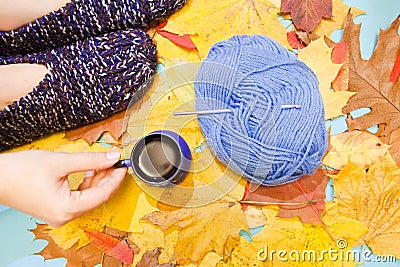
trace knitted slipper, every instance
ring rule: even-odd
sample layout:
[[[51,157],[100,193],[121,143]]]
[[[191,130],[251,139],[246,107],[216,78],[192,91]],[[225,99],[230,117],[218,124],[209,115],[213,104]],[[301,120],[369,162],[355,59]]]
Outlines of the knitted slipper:
[[[71,129],[101,120],[126,108],[131,98],[139,87],[154,74],[154,70],[157,62],[156,47],[148,35],[140,30],[133,29],[125,31],[110,33],[101,37],[95,37],[77,42],[68,46],[24,56],[6,57],[0,57],[0,65],[19,63],[36,63],[46,65],[48,72],[44,79],[29,94],[0,111],[0,151],[29,142],[48,134],[61,130]]]
[[[0,32],[0,55],[11,55],[42,51],[49,48],[53,48],[72,43],[78,40],[112,31],[133,28],[147,29],[152,26],[156,25],[179,9],[185,4],[187,0],[81,0],[73,0],[70,3],[56,11],[44,16],[29,24],[18,29],[5,32]]]

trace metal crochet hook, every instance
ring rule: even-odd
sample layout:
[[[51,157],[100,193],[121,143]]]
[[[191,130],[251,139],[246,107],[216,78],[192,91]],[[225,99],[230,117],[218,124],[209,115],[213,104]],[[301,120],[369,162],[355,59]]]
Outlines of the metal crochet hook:
[[[233,111],[229,109],[217,109],[215,110],[204,110],[194,111],[178,112],[174,112],[174,116],[195,115],[202,115],[211,114],[228,113],[232,113]],[[300,108],[302,107],[299,105],[283,105],[282,104],[281,109]]]

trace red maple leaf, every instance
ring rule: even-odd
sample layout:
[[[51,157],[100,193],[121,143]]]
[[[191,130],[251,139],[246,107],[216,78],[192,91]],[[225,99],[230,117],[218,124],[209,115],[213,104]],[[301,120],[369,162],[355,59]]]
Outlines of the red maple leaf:
[[[338,73],[335,79],[332,83],[332,86],[335,91],[344,91],[348,90],[349,76],[349,49],[348,44],[345,40],[336,44],[335,45],[332,50],[331,59],[332,57],[332,62],[336,64],[343,64]]]
[[[319,224],[323,223],[320,216],[325,208],[325,191],[328,180],[323,169],[318,169],[313,175],[305,176],[294,182],[278,186],[263,186],[253,185],[254,190],[250,189],[250,192],[242,199],[246,201],[262,202],[293,203],[306,202],[310,200],[315,200],[316,204],[284,205],[280,205],[280,209],[278,213],[279,217],[284,218],[299,217],[302,222],[307,223],[314,223]]]
[[[290,31],[288,32],[287,33],[287,39],[290,46],[295,49],[301,49],[307,46],[298,38],[298,37],[295,31]]]
[[[158,29],[156,32],[158,33],[165,38],[166,38],[176,45],[183,48],[190,50],[197,50],[197,48],[196,46],[189,35],[187,34],[181,35],[164,30]]]
[[[156,28],[156,32],[165,38],[166,38],[176,45],[183,48],[190,50],[197,50],[197,48],[191,38],[188,34],[181,35],[167,31],[168,30],[161,30],[167,25],[168,21],[164,21],[163,23],[159,24]]]
[[[132,251],[127,244],[110,235],[101,232],[95,231],[85,231],[85,233],[91,242],[92,245],[98,248],[106,254],[106,255],[114,257],[118,259],[123,263],[128,264],[132,264],[134,256]]]
[[[281,3],[280,13],[291,13],[291,16],[293,23],[297,29],[303,30],[307,32],[312,32],[317,27],[320,22],[322,18],[332,18],[332,0],[282,0]]]

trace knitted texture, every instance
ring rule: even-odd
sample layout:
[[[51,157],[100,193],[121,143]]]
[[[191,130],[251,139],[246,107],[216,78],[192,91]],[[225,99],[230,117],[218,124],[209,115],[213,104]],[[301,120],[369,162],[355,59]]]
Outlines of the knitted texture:
[[[144,31],[130,30],[110,33],[103,36],[86,39],[64,47],[23,56],[0,57],[0,65],[19,63],[34,63],[46,65],[48,71],[43,80],[29,94],[0,111],[0,151],[32,141],[42,136],[61,130],[70,129],[101,120],[126,108],[138,88],[153,75],[157,63],[156,46]]]
[[[18,29],[5,32],[0,32],[0,55],[11,55],[42,51],[46,49],[59,47],[87,37],[100,35],[104,33],[131,28],[147,29],[152,26],[156,25],[179,9],[185,4],[187,0],[81,0],[73,0],[70,3],[56,11],[37,19],[37,20]]]
[[[270,186],[275,186],[291,182],[305,175],[312,174],[321,163],[321,159],[327,148],[327,135],[324,122],[324,110],[316,76],[307,66],[278,43],[264,36],[235,36],[228,40],[215,44],[202,64],[195,82],[196,104],[198,110],[208,110],[226,108],[232,109],[232,113],[228,113],[198,116],[199,123],[210,147],[218,159],[242,174],[250,181]],[[302,108],[282,108],[282,105],[300,105]]]

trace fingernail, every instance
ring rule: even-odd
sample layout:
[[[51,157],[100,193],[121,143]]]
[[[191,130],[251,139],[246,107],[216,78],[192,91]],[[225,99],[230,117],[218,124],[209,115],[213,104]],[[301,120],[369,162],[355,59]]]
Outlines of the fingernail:
[[[107,152],[106,154],[106,158],[109,160],[115,160],[120,158],[120,152]]]

